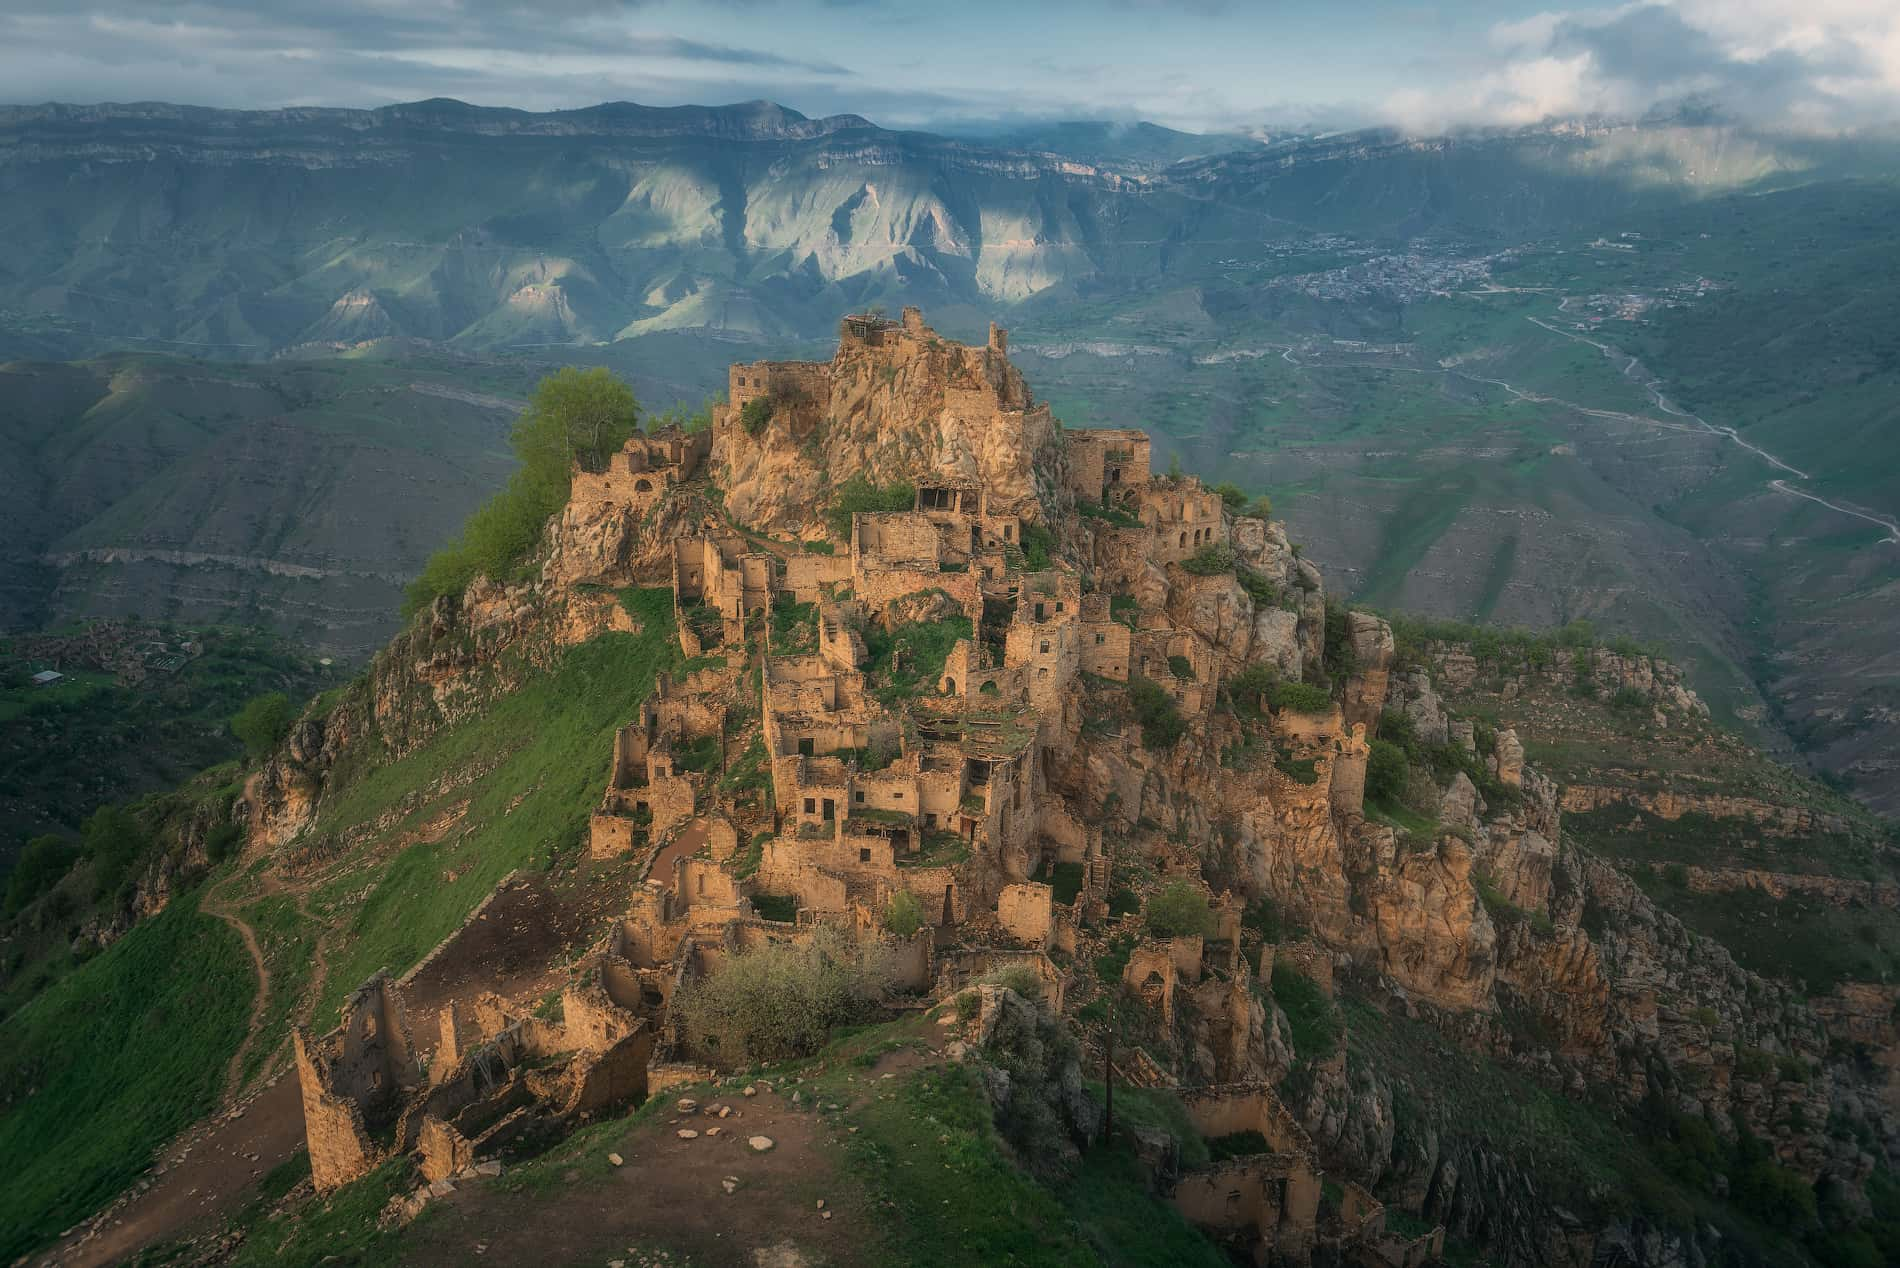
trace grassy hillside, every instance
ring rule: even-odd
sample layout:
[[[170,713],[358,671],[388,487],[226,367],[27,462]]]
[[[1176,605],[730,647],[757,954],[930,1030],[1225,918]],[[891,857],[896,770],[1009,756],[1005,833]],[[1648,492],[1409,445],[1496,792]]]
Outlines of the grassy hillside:
[[[35,1248],[103,1203],[145,1169],[158,1147],[217,1103],[227,1065],[243,1040],[256,975],[236,932],[198,908],[205,894],[253,928],[272,980],[238,1076],[247,1084],[282,1060],[289,1028],[302,1021],[327,1030],[345,994],[380,968],[399,975],[416,963],[512,870],[570,871],[583,863],[585,824],[604,787],[615,730],[633,717],[660,672],[679,659],[668,590],[627,591],[623,599],[642,625],[641,633],[608,633],[567,651],[551,669],[396,762],[364,757],[337,778],[336,789],[302,846],[303,870],[283,871],[266,858],[227,863],[208,882],[49,987],[0,1025],[0,1167],[32,1178],[8,1186],[0,1211],[0,1256]]]
[[[10,1178],[0,1189],[0,1257],[9,1261],[42,1245],[111,1198],[144,1171],[164,1142],[217,1105],[228,1060],[241,1041],[255,982],[239,936],[222,922],[198,911],[197,896],[188,894],[0,1024],[0,1166]]]

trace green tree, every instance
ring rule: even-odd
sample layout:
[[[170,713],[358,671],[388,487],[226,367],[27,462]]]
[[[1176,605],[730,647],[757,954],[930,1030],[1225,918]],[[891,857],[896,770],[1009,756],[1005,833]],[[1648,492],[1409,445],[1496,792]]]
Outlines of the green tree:
[[[1149,932],[1157,937],[1166,938],[1194,935],[1209,937],[1216,931],[1215,921],[1207,896],[1188,881],[1176,879],[1152,895],[1146,904],[1145,921]]]
[[[639,409],[630,388],[602,367],[585,371],[569,366],[543,379],[511,434],[511,445],[521,463],[505,488],[472,514],[459,538],[431,557],[406,595],[405,614],[412,614],[441,595],[460,593],[478,574],[498,579],[509,577],[534,550],[546,524],[569,500],[573,467],[596,472],[604,470],[613,453],[639,430]]]
[[[230,720],[231,729],[253,759],[260,759],[270,752],[286,735],[295,717],[288,697],[281,692],[273,692],[253,697]]]
[[[1387,805],[1396,805],[1402,802],[1409,778],[1409,766],[1404,750],[1396,744],[1384,739],[1372,741],[1367,763],[1365,793],[1368,800]]]
[[[4,908],[7,915],[16,914],[36,898],[53,888],[79,858],[80,846],[58,835],[49,834],[33,838],[25,846],[8,877]]]
[[[564,367],[541,381],[528,408],[516,423],[510,440],[522,464],[522,471],[536,487],[558,489],[560,496],[554,507],[564,504],[572,465],[577,462],[585,471],[605,471],[609,457],[640,429],[638,405],[630,388],[602,366],[586,370]]]
[[[907,890],[900,890],[891,899],[884,916],[884,924],[887,930],[898,938],[907,939],[916,934],[923,926],[924,916],[922,905],[913,893]]]

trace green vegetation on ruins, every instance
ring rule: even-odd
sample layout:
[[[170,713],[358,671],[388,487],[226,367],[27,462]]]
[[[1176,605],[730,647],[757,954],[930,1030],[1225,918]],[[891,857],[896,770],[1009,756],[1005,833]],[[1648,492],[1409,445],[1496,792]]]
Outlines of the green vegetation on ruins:
[[[601,366],[582,371],[568,366],[543,379],[511,434],[511,443],[520,465],[505,488],[471,515],[458,540],[432,556],[406,594],[405,617],[443,595],[461,593],[478,574],[500,581],[513,580],[540,541],[545,525],[567,502],[573,465],[595,472],[604,470],[611,455],[639,430],[639,410],[631,390]]]

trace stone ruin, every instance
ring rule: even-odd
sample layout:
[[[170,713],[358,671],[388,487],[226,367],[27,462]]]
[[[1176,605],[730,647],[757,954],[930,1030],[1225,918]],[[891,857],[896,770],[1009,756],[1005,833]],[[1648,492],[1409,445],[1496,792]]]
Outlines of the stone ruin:
[[[414,1152],[428,1180],[449,1178],[607,1107],[710,1076],[668,1008],[680,990],[739,952],[837,925],[890,945],[899,988],[945,998],[1006,970],[1027,970],[1052,1008],[1062,1009],[1070,975],[1057,963],[1106,926],[1112,871],[1101,823],[1080,819],[1056,778],[1079,752],[1083,679],[1155,681],[1190,718],[1211,711],[1232,651],[1168,606],[1118,612],[1109,593],[1146,593],[1156,572],[1260,529],[1224,515],[1220,497],[1191,477],[1155,478],[1142,432],[1067,432],[1052,496],[1104,509],[1094,526],[1091,590],[1068,563],[1030,569],[1023,536],[1044,520],[1043,482],[1023,468],[976,476],[966,467],[918,473],[910,510],[858,514],[833,553],[787,551],[737,531],[683,530],[667,556],[682,652],[715,659],[680,683],[664,675],[614,742],[607,786],[588,832],[592,859],[631,860],[639,880],[630,905],[568,981],[558,1023],[522,1013],[490,994],[444,1007],[430,1060],[423,1062],[394,984],[374,977],[350,998],[341,1027],[319,1040],[300,1030],[295,1043],[316,1187],[328,1192],[397,1153]],[[1375,1202],[1355,1188],[1340,1212],[1349,1233],[1320,1227],[1320,1177],[1310,1144],[1265,1085],[1232,1083],[1183,1092],[1192,1119],[1208,1135],[1258,1130],[1271,1148],[1181,1175],[1173,1199],[1197,1223],[1254,1239],[1263,1254],[1306,1256],[1328,1235],[1336,1246],[1381,1246]],[[644,515],[713,457],[722,465],[747,444],[745,404],[764,397],[793,413],[829,399],[833,366],[774,362],[734,367],[710,437],[668,432],[632,439],[603,473],[574,473],[574,501]],[[1218,937],[1141,941],[1129,957],[1124,981],[1170,1026],[1184,992],[1214,1028],[1215,1074],[1246,1077],[1251,966],[1238,955],[1238,903],[1217,894]],[[839,358],[951,355],[976,384],[946,405],[1005,428],[1035,416],[996,327],[984,348],[945,346],[910,308],[900,321],[846,317]],[[867,651],[873,631],[960,616],[971,624],[937,673],[907,688]],[[1325,719],[1288,719],[1282,742],[1326,765],[1363,763],[1364,726],[1348,729],[1337,710]],[[722,779],[750,735],[771,777],[736,790]],[[1133,1082],[1164,1083],[1166,1072],[1141,1052],[1127,1060]],[[916,912],[915,933],[889,933],[891,912]],[[1057,868],[1081,877],[1071,898],[1057,898]],[[1190,600],[1211,578],[1174,570]]]

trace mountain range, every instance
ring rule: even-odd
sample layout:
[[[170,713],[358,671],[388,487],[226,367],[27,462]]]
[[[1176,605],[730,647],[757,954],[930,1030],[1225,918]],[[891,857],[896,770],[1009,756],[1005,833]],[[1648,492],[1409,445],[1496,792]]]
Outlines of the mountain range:
[[[1900,443],[1886,410],[1897,374],[1895,143],[1885,135],[1803,139],[1692,118],[1577,122],[1422,139],[1384,131],[1262,140],[1090,123],[951,137],[887,130],[853,114],[813,120],[770,103],[661,109],[623,103],[541,114],[436,100],[374,110],[226,111],[152,104],[0,109],[0,351],[10,382],[41,385],[4,412],[13,505],[29,508],[6,550],[5,623],[17,628],[168,603],[174,617],[258,615],[284,632],[357,656],[390,632],[396,587],[506,473],[499,433],[538,371],[564,362],[611,364],[654,406],[720,391],[729,360],[812,352],[846,311],[922,303],[948,334],[974,338],[992,318],[1014,327],[1013,349],[1071,424],[1147,425],[1187,466],[1268,490],[1317,558],[1378,607],[1548,627],[1580,619],[1675,654],[1720,717],[1787,755],[1800,752],[1880,806],[1900,801],[1900,681],[1885,644],[1900,601],[1900,494],[1890,476]],[[208,392],[257,407],[177,408],[150,380],[254,385]],[[212,467],[227,474],[219,499],[179,496]],[[271,395],[288,378],[307,384],[308,400]]]

